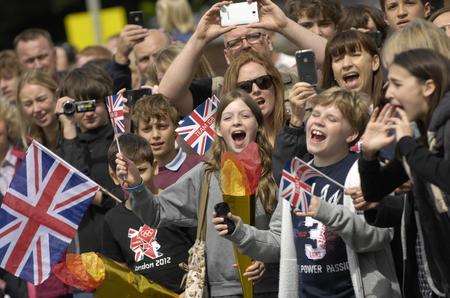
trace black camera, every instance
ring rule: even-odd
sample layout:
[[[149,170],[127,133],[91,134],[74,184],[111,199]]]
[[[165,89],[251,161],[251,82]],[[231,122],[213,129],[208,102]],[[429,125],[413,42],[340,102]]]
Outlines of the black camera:
[[[124,97],[127,98],[127,104],[129,107],[133,107],[138,100],[143,97],[148,95],[152,95],[152,90],[148,88],[141,88],[143,89],[127,90],[124,93]]]
[[[68,101],[63,104],[63,113],[66,115],[72,115],[75,113],[80,113],[94,111],[96,107],[96,101],[94,100],[88,100],[84,101]]]

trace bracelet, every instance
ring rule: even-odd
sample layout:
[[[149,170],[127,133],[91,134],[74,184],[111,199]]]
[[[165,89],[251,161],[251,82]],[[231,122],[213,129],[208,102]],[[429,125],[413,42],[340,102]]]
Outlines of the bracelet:
[[[140,183],[132,187],[126,188],[127,187],[122,187],[124,190],[130,193],[133,193],[142,191],[145,187],[144,182],[143,184],[143,180],[142,177]]]

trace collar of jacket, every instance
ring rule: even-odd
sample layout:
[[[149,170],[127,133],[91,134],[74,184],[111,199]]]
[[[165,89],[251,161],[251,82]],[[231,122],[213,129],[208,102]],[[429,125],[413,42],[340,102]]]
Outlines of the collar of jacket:
[[[109,124],[84,132],[79,132],[78,136],[80,140],[88,142],[91,142],[95,140],[100,138],[105,139],[110,137],[114,135],[114,133],[111,125]]]

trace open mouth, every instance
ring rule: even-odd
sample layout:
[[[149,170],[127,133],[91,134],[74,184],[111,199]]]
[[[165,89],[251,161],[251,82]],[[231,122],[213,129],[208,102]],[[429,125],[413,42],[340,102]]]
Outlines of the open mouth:
[[[242,142],[245,138],[246,137],[246,133],[243,131],[234,131],[236,132],[232,132],[231,136],[234,141],[237,142]]]
[[[312,130],[311,131],[311,140],[314,142],[318,143],[323,142],[326,138],[326,134],[321,131],[317,130],[318,129],[314,129]]]
[[[256,102],[259,106],[264,105],[266,100],[263,98],[259,98],[255,100],[257,101]]]
[[[358,87],[359,78],[360,76],[358,72],[350,72],[342,76],[347,89],[354,89]]]

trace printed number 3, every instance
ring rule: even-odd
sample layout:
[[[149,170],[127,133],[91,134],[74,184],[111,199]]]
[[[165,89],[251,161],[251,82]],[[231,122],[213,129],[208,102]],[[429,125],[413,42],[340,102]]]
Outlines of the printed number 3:
[[[310,244],[305,244],[305,253],[308,259],[315,260],[319,260],[325,257],[326,253],[326,227],[320,222],[310,217],[305,217],[305,226],[310,227],[309,234],[309,238],[315,242],[315,248]],[[313,226],[316,225],[316,227]]]

